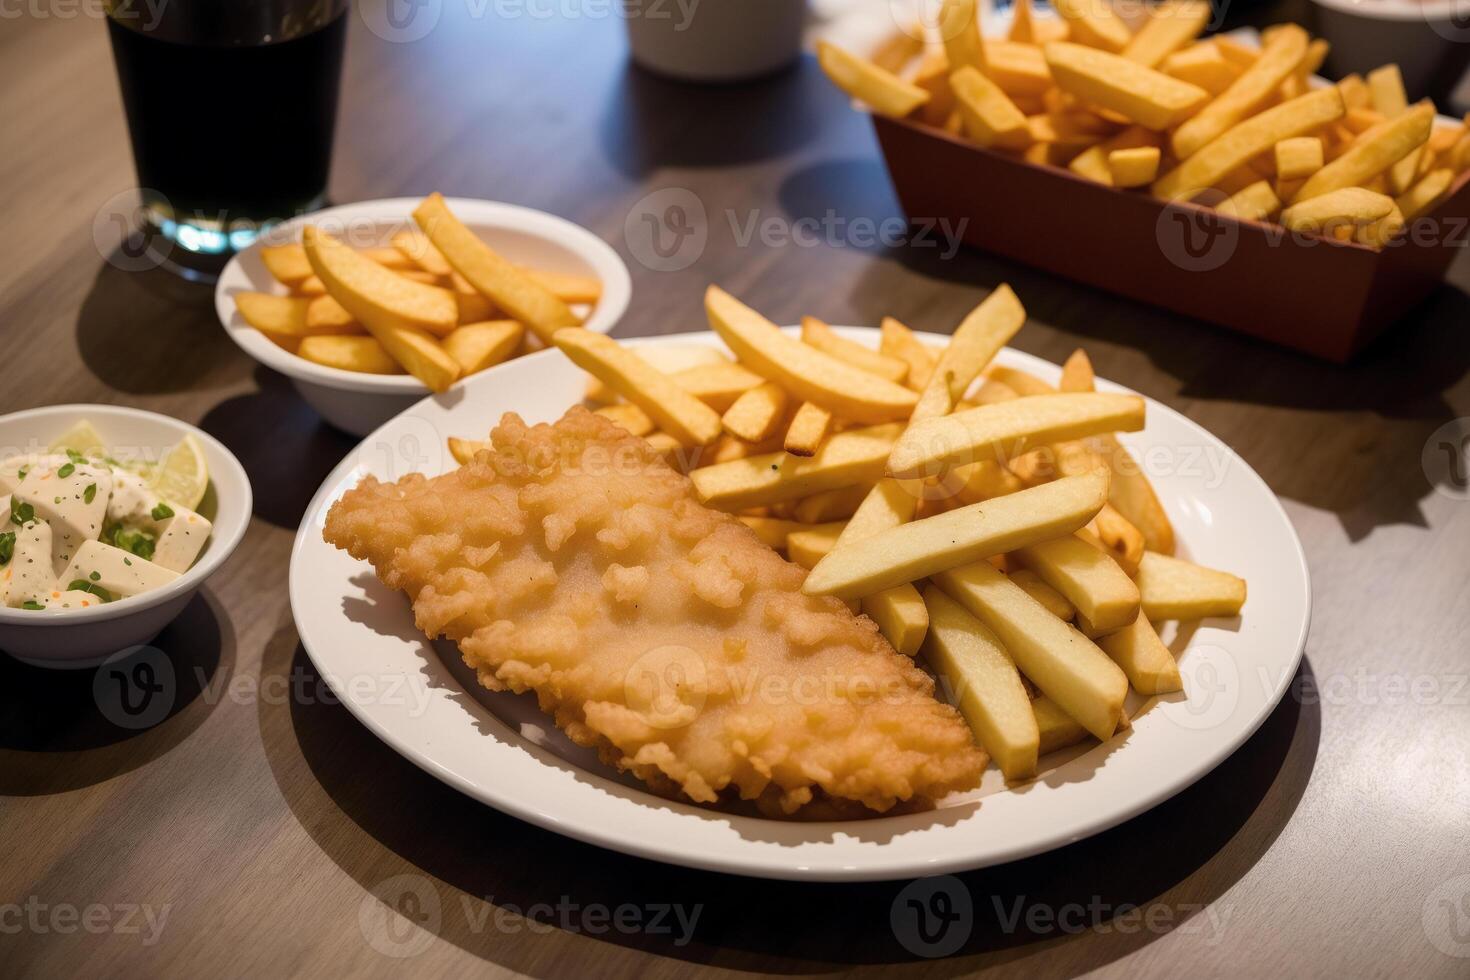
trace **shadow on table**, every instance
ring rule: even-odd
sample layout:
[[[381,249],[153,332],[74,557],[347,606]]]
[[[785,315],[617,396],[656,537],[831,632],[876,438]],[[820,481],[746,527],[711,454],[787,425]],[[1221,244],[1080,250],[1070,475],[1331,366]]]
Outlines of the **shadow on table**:
[[[237,349],[220,328],[214,306],[214,285],[190,282],[162,268],[126,272],[126,257],[116,253],[101,265],[80,310],[77,323],[77,343],[82,360],[98,379],[114,390],[136,395],[212,389],[228,380],[232,363],[238,372]]]
[[[628,60],[620,76],[609,85],[610,96],[600,124],[600,141],[607,159],[625,176],[640,180],[659,168],[698,168],[746,164],[787,154],[817,138],[823,120],[844,97],[831,85],[813,84],[808,75],[821,73],[814,60],[804,57],[794,67],[765,78],[739,84],[701,85],[669,79],[643,69]]]
[[[393,910],[477,956],[511,970],[530,971],[547,954],[539,933],[582,933],[581,957],[614,956],[611,946],[730,968],[808,974],[852,964],[900,964],[931,956],[964,926],[927,941],[902,921],[910,915],[908,882],[829,884],[771,882],[677,868],[591,847],[509,818],[449,788],[393,752],[329,696],[289,624],[279,631],[264,652],[261,684],[289,675],[293,689],[317,693],[259,707],[259,721],[274,777],[292,810],[322,849],[363,887],[364,909]],[[1178,928],[1216,928],[1210,906],[1260,859],[1292,816],[1313,770],[1320,731],[1319,708],[1288,697],[1235,754],[1196,784],[1132,821],[1083,842],[1027,860],[936,881],[947,893],[967,896],[972,912],[949,972],[1035,957],[1057,957],[1052,973],[1110,962]],[[945,912],[932,898],[933,882],[917,885],[923,907]],[[389,936],[364,925],[364,940],[378,948]],[[619,908],[639,929],[609,926]],[[1310,665],[1304,662],[1292,691],[1310,682]],[[1056,951],[1078,942],[1088,943],[1083,953]]]
[[[198,426],[217,438],[237,456],[251,478],[255,516],[278,527],[294,530],[323,480],[359,440],[327,425],[301,398],[288,379],[262,366],[255,370],[256,391],[229,398],[208,411]]]
[[[224,607],[204,588],[151,644],[121,652],[95,669],[59,670],[31,666],[0,655],[0,795],[29,796],[65,792],[100,783],[148,764],[182,742],[211,714],[233,673],[235,661],[234,631]]]
[[[1250,434],[1244,440],[1222,429],[1276,493],[1337,514],[1350,539],[1359,540],[1376,527],[1394,524],[1427,525],[1419,503],[1432,489],[1420,457],[1431,434],[1459,415],[1451,400],[1463,396],[1470,367],[1470,298],[1459,284],[1470,282],[1470,259],[1460,255],[1445,283],[1349,365],[1333,365],[1195,320],[1114,296],[969,247],[951,253],[941,227],[909,245],[864,248],[876,261],[865,263],[846,300],[861,322],[875,323],[890,314],[917,328],[948,334],[978,300],[1002,281],[1011,284],[1028,309],[1029,325],[1014,340],[1015,347],[1060,363],[1079,342],[1087,346],[1100,376],[1141,387],[1142,392],[1186,411],[1208,427],[1222,418]],[[831,213],[849,223],[860,217],[877,223],[901,214],[880,161],[871,159],[826,160],[788,174],[779,192],[782,207],[792,219],[822,220]],[[1158,370],[1140,385],[1137,365],[1140,354]],[[933,281],[932,290],[914,289],[914,275]],[[1229,403],[1229,414],[1216,415],[1217,406]]]

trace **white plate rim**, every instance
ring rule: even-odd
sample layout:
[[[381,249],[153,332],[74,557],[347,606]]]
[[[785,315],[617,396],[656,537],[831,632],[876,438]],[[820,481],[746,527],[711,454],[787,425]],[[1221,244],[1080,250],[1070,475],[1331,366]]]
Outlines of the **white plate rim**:
[[[232,256],[216,283],[214,301],[218,319],[232,341],[255,360],[291,378],[347,391],[401,395],[430,394],[425,384],[410,375],[372,375],[315,364],[282,349],[244,321],[232,297],[239,291],[257,291],[267,284],[253,281],[244,265],[258,263],[261,246],[294,238],[301,227],[325,221],[361,221],[406,228],[413,225],[411,214],[423,200],[417,196],[364,201],[327,208],[284,221],[248,248]],[[628,268],[614,249],[588,229],[548,212],[510,203],[466,198],[445,198],[449,208],[469,227],[498,227],[534,235],[577,255],[603,283],[603,295],[583,326],[597,333],[610,333],[626,312],[633,292]],[[268,286],[280,292],[279,284],[270,279]]]
[[[791,824],[711,813],[691,804],[669,802],[645,793],[635,802],[656,813],[696,817],[686,841],[653,833],[637,838],[609,830],[582,808],[590,800],[562,801],[526,798],[527,786],[512,780],[505,786],[472,781],[406,740],[394,726],[403,720],[353,698],[334,674],[328,652],[316,644],[318,615],[340,616],[339,609],[315,614],[302,592],[304,558],[320,539],[317,529],[328,504],[357,465],[354,451],[328,476],[306,510],[291,553],[289,585],[292,610],[303,647],[326,682],[357,719],[398,752],[440,780],[501,811],[557,833],[620,852],[682,866],[770,879],[825,881],[889,880],[971,870],[1032,856],[1093,836],[1140,814],[1187,788],[1234,753],[1274,711],[1300,666],[1312,617],[1310,574],[1300,539],[1279,500],[1249,464],[1191,419],[1161,403],[1148,399],[1149,418],[1166,417],[1209,445],[1223,449],[1279,523],[1280,541],[1291,560],[1287,577],[1297,587],[1287,606],[1296,624],[1291,636],[1283,638],[1275,677],[1263,683],[1258,706],[1211,747],[1124,802],[1092,799],[1102,781],[1091,778],[1046,788],[1063,796],[1058,805],[1074,814],[1065,827],[1007,844],[996,844],[975,833],[967,817],[937,830],[941,847],[929,842],[916,853],[903,844],[910,834],[931,832],[935,828],[899,829],[892,841],[855,856],[845,842],[816,840],[766,854],[759,842],[743,835],[729,852],[700,846],[704,838],[718,838],[696,829],[721,822],[736,828],[753,819],[760,826],[800,827],[835,833],[893,821],[910,824],[924,813],[852,824]],[[1061,368],[1035,356],[1006,347],[995,359],[1054,381]],[[695,332],[624,340],[630,345],[689,343],[721,345],[713,332]],[[863,327],[836,327],[841,334],[873,344],[879,331]],[[623,792],[603,774],[583,771],[578,781]],[[365,446],[427,403],[420,403],[363,440]],[[1016,793],[990,797],[973,814],[1029,794]],[[1132,389],[1098,378],[1098,389],[1132,393]],[[508,728],[504,729],[517,746],[539,752]],[[524,366],[533,359],[557,356],[550,350],[513,362]],[[919,333],[926,342],[944,344],[946,335]],[[505,744],[487,739],[487,746],[499,758]],[[1087,811],[1087,805],[1106,803],[1106,811]],[[486,384],[502,367],[479,376]],[[1250,621],[1250,600],[1242,624]],[[1252,598],[1260,602],[1260,589],[1253,589]]]

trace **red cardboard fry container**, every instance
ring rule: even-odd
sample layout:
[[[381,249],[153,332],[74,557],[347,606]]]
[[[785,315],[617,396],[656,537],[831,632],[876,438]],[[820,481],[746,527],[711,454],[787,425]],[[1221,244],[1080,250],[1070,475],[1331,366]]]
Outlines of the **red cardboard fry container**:
[[[1210,322],[1334,362],[1345,363],[1396,320],[1413,310],[1438,286],[1457,248],[1470,241],[1470,173],[1459,175],[1446,198],[1382,249],[1292,232],[1277,224],[1237,220],[1200,206],[1159,201],[1142,190],[1120,190],[1090,181],[1062,168],[1036,165],[977,145],[922,123],[873,115],[873,122],[893,185],[909,220],[947,220],[960,227],[964,243],[1112,292]]]

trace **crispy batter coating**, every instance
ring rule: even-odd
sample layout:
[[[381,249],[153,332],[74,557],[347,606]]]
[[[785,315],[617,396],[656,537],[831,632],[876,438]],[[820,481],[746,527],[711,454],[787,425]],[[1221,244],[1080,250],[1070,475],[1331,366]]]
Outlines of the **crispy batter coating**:
[[[642,439],[579,407],[553,425],[528,426],[512,413],[492,432],[492,446],[466,466],[431,480],[416,474],[391,485],[367,478],[332,507],[325,526],[325,540],[371,562],[386,585],[409,594],[419,629],[454,640],[485,688],[535,691],[542,709],[578,744],[596,746],[604,760],[665,791],[707,804],[737,795],[775,814],[793,814],[816,798],[826,809],[853,800],[876,812],[974,787],[987,760],[955,709],[933,698],[933,680],[837,599],[800,594],[804,570],[781,559],[737,519],[700,505],[687,478],[666,466]]]

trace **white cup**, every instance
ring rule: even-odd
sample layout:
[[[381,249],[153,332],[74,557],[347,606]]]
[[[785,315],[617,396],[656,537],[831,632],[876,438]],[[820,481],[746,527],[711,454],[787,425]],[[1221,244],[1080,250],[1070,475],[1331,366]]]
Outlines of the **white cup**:
[[[660,74],[684,80],[707,82],[733,82],[770,74],[793,63],[800,55],[807,0],[622,0],[632,56],[639,65]]]
[[[1409,98],[1415,100],[1429,93],[1430,88],[1452,84],[1455,79],[1442,77],[1470,39],[1470,0],[1314,0],[1316,31],[1330,43],[1326,74],[1334,79],[1353,72],[1365,73],[1390,61],[1399,64]],[[1455,18],[1457,10],[1461,19],[1457,25]]]

